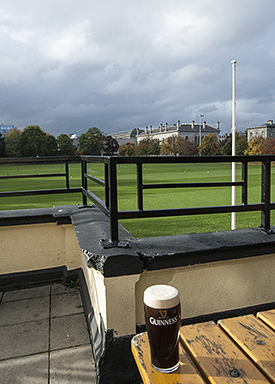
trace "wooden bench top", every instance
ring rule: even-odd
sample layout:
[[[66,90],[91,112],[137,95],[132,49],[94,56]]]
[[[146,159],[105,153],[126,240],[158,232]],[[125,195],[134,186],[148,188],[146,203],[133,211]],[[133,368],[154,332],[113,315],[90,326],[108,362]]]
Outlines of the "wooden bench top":
[[[275,310],[257,313],[257,316],[249,315],[219,320],[217,324],[213,322],[200,323],[181,327],[180,332],[180,368],[172,373],[166,374],[155,371],[151,366],[150,350],[147,333],[138,334],[132,340],[132,352],[144,384],[177,384],[181,383],[188,384],[229,384],[254,384],[275,383]]]

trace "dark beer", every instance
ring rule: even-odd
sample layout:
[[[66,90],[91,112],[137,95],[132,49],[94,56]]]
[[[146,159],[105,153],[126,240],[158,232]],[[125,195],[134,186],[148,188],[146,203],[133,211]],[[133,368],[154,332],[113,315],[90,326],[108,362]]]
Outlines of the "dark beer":
[[[178,344],[181,319],[179,296],[176,288],[166,285],[155,285],[146,289],[144,293],[144,308],[146,328],[147,329],[151,353],[151,362],[154,369],[161,372],[168,373],[175,371],[179,366],[179,348]]]

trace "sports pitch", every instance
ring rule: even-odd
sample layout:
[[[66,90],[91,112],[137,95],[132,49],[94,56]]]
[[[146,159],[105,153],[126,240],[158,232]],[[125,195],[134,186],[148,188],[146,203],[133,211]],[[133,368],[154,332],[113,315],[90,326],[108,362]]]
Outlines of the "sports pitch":
[[[229,230],[231,225],[231,214],[214,214],[208,215],[124,220],[120,222],[135,238],[146,237],[205,232]],[[144,209],[196,207],[231,205],[231,187],[212,187],[210,188],[185,188],[144,190]],[[231,164],[219,163],[217,164],[144,164],[143,169],[143,183],[152,183],[231,181]],[[68,194],[0,198],[0,210],[6,210],[40,208],[64,205],[74,205],[82,203],[82,198],[80,193]],[[137,210],[136,170],[134,164],[119,164],[118,169],[118,210]],[[49,177],[45,178],[13,179],[5,179],[0,181],[0,191],[8,191],[65,188],[65,177]],[[6,165],[0,166],[0,175],[12,175],[44,173],[57,173],[64,172],[64,165]],[[248,168],[248,203],[259,203],[261,199],[261,165],[251,164]],[[237,228],[259,227],[261,212],[256,212],[236,213],[236,224]],[[81,182],[80,164],[69,164],[70,176],[70,187],[81,187]],[[88,172],[97,178],[104,179],[103,164],[88,164]],[[88,188],[104,200],[104,191],[102,187],[89,181]],[[236,204],[241,204],[241,187],[236,187]],[[241,180],[241,165],[236,164],[236,180]],[[271,200],[273,201],[275,180],[272,176],[272,182]],[[275,167],[272,166],[272,175],[275,173]],[[271,225],[274,216],[272,211],[271,218]]]

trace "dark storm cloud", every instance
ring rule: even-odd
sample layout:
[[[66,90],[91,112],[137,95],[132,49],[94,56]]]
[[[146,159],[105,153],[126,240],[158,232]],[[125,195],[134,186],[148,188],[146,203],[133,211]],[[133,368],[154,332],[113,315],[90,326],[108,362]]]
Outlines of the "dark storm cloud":
[[[222,132],[229,132],[231,127],[231,60],[237,59],[237,129],[244,131],[247,127],[264,123],[269,119],[275,119],[273,75],[275,60],[275,45],[274,41],[275,23],[273,18],[275,7],[273,0],[254,1],[242,0],[224,0],[220,2],[213,0],[173,0],[169,1],[143,0],[136,1],[84,0],[77,2],[72,0],[46,1],[24,0],[2,0],[0,7],[0,122],[23,128],[30,124],[38,124],[46,131],[56,136],[61,133],[82,133],[92,126],[97,126],[107,134],[147,125],[158,126],[160,122],[174,124],[178,118],[183,122],[198,121],[201,113],[209,124],[214,126],[219,119]]]

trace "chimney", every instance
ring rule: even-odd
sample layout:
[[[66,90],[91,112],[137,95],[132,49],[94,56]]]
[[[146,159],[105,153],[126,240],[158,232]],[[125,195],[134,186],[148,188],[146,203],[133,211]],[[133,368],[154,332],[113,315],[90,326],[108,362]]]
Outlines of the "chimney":
[[[152,133],[152,125],[150,125],[149,130],[150,128],[150,133]]]
[[[145,129],[145,134],[149,133],[148,132],[148,126],[146,126]]]
[[[220,122],[218,120],[217,122],[217,130],[220,130],[220,128],[219,125],[220,127]]]
[[[180,122],[180,120],[177,120],[177,130],[179,130]]]
[[[168,123],[166,121],[165,126],[165,131],[167,131]]]
[[[162,126],[163,126],[161,122],[160,124],[160,132],[162,132]]]
[[[136,128],[136,134],[139,135],[139,128]]]
[[[206,127],[206,121],[203,121],[203,129],[207,128]]]
[[[269,120],[268,119],[267,124],[272,125],[273,125],[273,120]]]
[[[195,121],[193,119],[191,122],[191,129],[194,129],[194,125]]]

